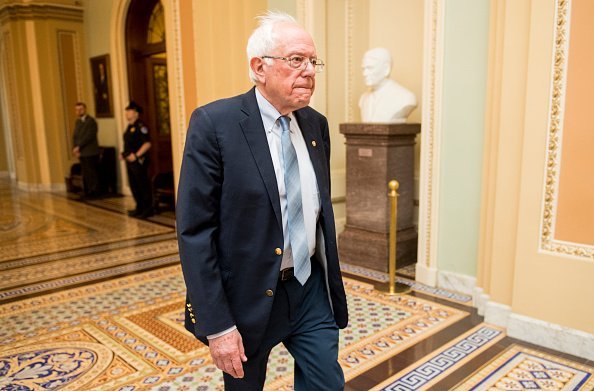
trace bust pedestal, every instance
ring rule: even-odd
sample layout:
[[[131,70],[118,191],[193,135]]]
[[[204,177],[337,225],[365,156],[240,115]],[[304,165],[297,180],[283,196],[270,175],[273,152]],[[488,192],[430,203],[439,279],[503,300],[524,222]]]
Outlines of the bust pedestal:
[[[341,260],[348,263],[386,272],[388,268],[389,248],[389,230],[390,208],[388,193],[388,182],[393,179],[399,181],[397,217],[397,265],[402,266],[416,262],[418,236],[413,224],[414,192],[414,153],[415,137],[420,131],[420,124],[349,123],[340,125],[340,132],[345,135],[347,148],[346,171],[346,228],[338,237],[338,247]]]

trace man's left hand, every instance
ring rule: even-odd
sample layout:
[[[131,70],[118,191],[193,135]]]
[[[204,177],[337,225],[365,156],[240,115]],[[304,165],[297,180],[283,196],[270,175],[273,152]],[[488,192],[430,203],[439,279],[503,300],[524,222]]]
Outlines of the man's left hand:
[[[236,378],[243,378],[244,374],[242,362],[246,362],[247,358],[245,354],[241,335],[237,329],[216,338],[209,340],[209,346],[211,355],[216,366],[223,371]]]

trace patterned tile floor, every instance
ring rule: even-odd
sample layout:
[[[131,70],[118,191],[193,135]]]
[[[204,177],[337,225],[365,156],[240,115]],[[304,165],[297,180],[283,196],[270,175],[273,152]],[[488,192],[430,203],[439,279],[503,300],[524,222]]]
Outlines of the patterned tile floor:
[[[117,372],[111,365],[96,372],[112,374],[110,382],[120,389],[139,389],[148,385],[162,384],[159,389],[177,389],[176,383],[194,389],[200,386],[216,389],[221,383],[220,375],[211,363],[206,349],[182,328],[180,322],[183,316],[184,286],[179,266],[172,266],[67,291],[43,296],[0,306],[0,344],[2,351],[0,361],[7,369],[5,376],[15,384],[30,385],[41,377],[44,382],[54,381],[59,376],[93,387],[97,381],[78,366],[72,366],[72,372],[62,367],[63,361],[84,361],[81,351],[92,361],[109,363],[118,358]],[[340,361],[348,380],[418,342],[468,316],[468,312],[410,296],[392,297],[380,293],[368,284],[345,279],[352,320],[347,328],[341,334]],[[291,360],[285,350],[279,348],[273,353],[269,370],[269,389],[289,389],[292,382]],[[23,378],[17,375],[37,367],[45,367],[47,374]],[[120,365],[127,364],[127,370],[122,370]]]
[[[106,211],[81,203],[45,193],[28,194],[19,192],[8,195],[0,193],[0,208],[2,215],[0,222],[2,233],[0,240],[0,262],[4,261],[31,257],[56,252],[92,246],[135,238],[145,237],[169,232],[173,232],[172,228],[137,219],[122,219],[121,215]]]
[[[168,212],[148,221],[130,219],[124,212],[131,207],[129,198],[121,197],[83,202],[71,200],[61,194],[20,192],[5,181],[0,181],[0,344],[0,390],[222,390],[222,375],[212,364],[207,349],[182,328],[184,288],[179,265],[172,213]],[[414,267],[400,270],[399,281],[411,286],[412,293],[392,298],[373,288],[386,282],[386,274],[350,265],[342,265],[351,316],[349,326],[341,332],[339,357],[347,382],[345,390],[529,390],[593,390],[593,362],[523,343],[505,336],[505,330],[484,323],[471,306],[468,296],[424,286],[414,281]],[[272,352],[265,390],[292,390],[292,358],[281,345]]]
[[[594,388],[593,368],[579,364],[575,362],[516,345],[511,345],[506,351],[495,358],[484,367],[456,388],[458,391],[471,390],[574,390]]]
[[[128,218],[125,214],[129,204],[134,202],[128,197],[118,197],[92,201],[95,205],[72,200],[62,194],[21,192],[7,185],[6,181],[0,181],[0,233],[0,303],[32,295],[161,266],[179,263],[176,239],[171,217],[164,216],[158,217],[168,224],[156,224],[150,221]],[[119,205],[120,214],[107,207],[98,205]]]
[[[114,197],[106,197],[98,199],[83,201],[90,205],[115,212],[126,214],[128,210],[134,209],[135,205],[134,200],[128,196],[118,196]],[[164,210],[147,219],[149,221],[165,225],[171,227],[175,227],[175,215],[173,211],[168,210]]]

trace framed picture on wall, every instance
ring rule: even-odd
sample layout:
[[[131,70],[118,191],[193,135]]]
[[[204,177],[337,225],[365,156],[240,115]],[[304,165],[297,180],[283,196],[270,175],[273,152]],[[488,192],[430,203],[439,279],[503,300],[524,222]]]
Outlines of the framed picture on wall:
[[[110,68],[109,54],[102,55],[90,58],[91,69],[93,85],[93,92],[95,104],[95,116],[99,118],[113,117],[113,109],[112,90]]]

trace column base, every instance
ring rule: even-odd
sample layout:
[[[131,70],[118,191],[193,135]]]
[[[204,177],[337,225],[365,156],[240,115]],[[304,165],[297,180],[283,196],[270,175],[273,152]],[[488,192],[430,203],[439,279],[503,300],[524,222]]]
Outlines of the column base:
[[[338,236],[338,247],[340,260],[350,264],[364,267],[383,272],[388,272],[389,250],[389,234],[370,231],[353,227],[347,224],[344,231]],[[417,247],[418,235],[414,228],[410,227],[397,231],[397,249],[396,260],[397,268],[409,265],[416,262],[417,254]]]

